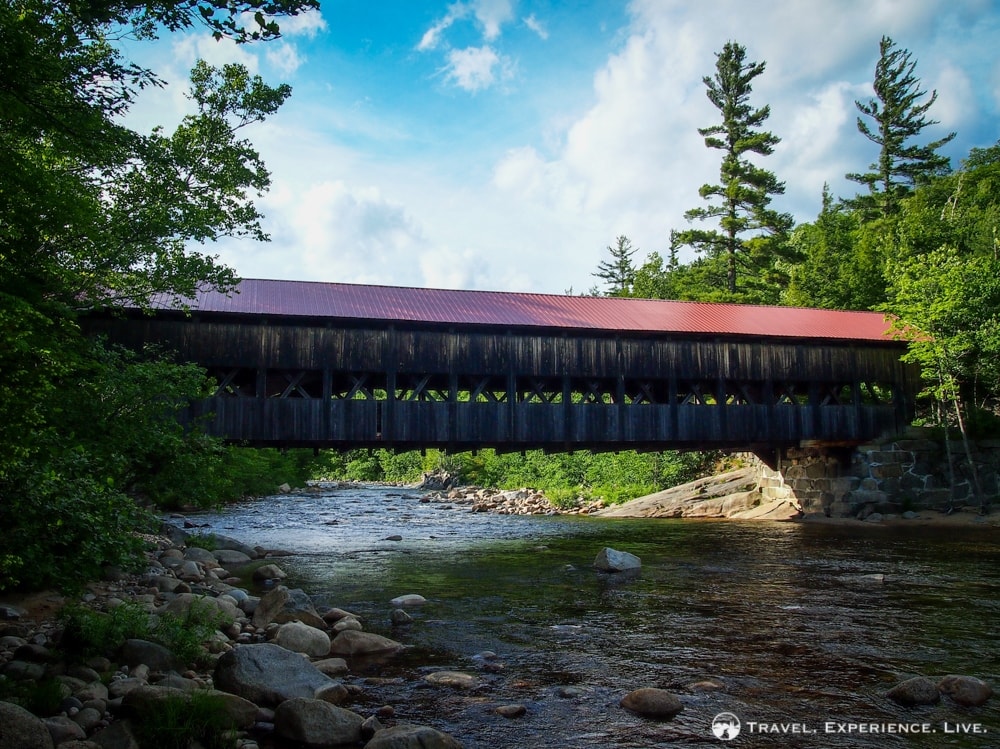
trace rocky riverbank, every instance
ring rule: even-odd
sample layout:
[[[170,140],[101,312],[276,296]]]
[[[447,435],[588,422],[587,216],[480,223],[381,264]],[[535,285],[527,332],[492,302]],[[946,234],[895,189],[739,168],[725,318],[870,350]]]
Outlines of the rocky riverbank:
[[[437,690],[445,702],[464,694],[479,709],[486,707],[501,721],[521,718],[528,708],[490,694],[513,676],[494,652],[477,653],[466,671],[412,667],[409,677],[380,678],[378,666],[403,655],[414,611],[426,602],[420,594],[410,594],[385,602],[393,638],[367,631],[360,617],[339,607],[316,605],[305,591],[282,586],[281,551],[253,548],[228,537],[193,535],[175,525],[164,524],[163,535],[150,538],[146,572],[132,575],[109,569],[109,579],[91,584],[79,603],[48,592],[0,602],[0,749],[143,749],[147,747],[228,746],[239,749],[362,746],[366,749],[446,749],[463,746],[460,739],[429,726],[407,722],[405,695],[416,690]],[[83,605],[89,622],[127,621],[137,611],[153,633],[197,623],[211,622],[199,639],[197,654],[183,656],[150,636],[123,635],[121,643],[108,636],[116,627],[104,627],[100,655],[78,649],[88,627],[69,624],[59,611]],[[621,708],[654,719],[668,719],[682,709],[677,696],[654,688],[644,688],[623,696]],[[191,717],[209,709],[212,728],[195,723]],[[577,694],[569,686],[559,696],[570,700]],[[398,697],[382,702],[388,693]]]

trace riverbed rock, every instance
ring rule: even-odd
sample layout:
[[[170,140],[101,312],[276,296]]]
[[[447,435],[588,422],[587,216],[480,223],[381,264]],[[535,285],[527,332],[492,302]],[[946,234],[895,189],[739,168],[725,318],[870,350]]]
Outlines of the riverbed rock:
[[[426,598],[418,594],[406,594],[393,599],[389,602],[393,607],[421,606],[427,603]]]
[[[364,721],[363,717],[353,712],[320,700],[303,698],[293,698],[282,703],[276,708],[274,717],[275,735],[281,738],[306,744],[313,747],[328,747],[355,744],[361,740],[361,727]]]
[[[899,704],[910,706],[936,704],[940,699],[940,691],[935,683],[924,677],[914,677],[898,684],[887,692],[886,696]]]
[[[462,749],[462,744],[452,736],[427,726],[401,724],[378,732],[365,746],[365,749]]]
[[[495,713],[509,719],[521,717],[526,714],[527,710],[526,706],[521,704],[510,704],[506,705],[501,705],[495,709]]]
[[[683,705],[675,695],[663,689],[647,687],[635,690],[627,694],[621,701],[621,706],[629,711],[645,717],[661,720],[667,720],[671,719],[683,710]]]
[[[255,581],[279,580],[287,577],[287,574],[277,564],[264,564],[253,571],[252,576]]]
[[[287,588],[283,586],[277,586],[277,587],[261,596],[254,610],[252,621],[253,625],[258,628],[264,628],[274,620],[278,613],[282,611],[285,603],[289,600],[290,596]]]
[[[947,696],[960,705],[973,707],[985,704],[993,694],[993,689],[989,684],[975,677],[959,675],[947,675],[938,682],[937,688],[941,694]]]
[[[396,652],[404,647],[401,643],[373,633],[351,630],[347,630],[337,634],[331,645],[330,654],[349,657]]]
[[[314,667],[322,673],[328,676],[339,676],[345,674],[349,671],[346,661],[342,658],[327,658],[313,663]]]
[[[324,631],[297,621],[281,624],[273,640],[275,644],[297,653],[301,653],[313,657],[322,657],[329,654],[331,642],[329,637]]]
[[[140,639],[128,639],[123,645],[119,653],[120,660],[128,666],[133,667],[143,664],[156,671],[168,671],[178,667],[178,660],[169,649],[159,644]]]
[[[43,721],[18,705],[6,702],[0,702],[0,746],[4,749],[53,749],[53,739],[48,729]]]
[[[244,552],[233,549],[216,549],[213,553],[217,562],[228,569],[245,565],[252,561],[251,556]]]
[[[264,706],[275,706],[287,700],[299,697],[311,699],[318,690],[335,682],[319,671],[301,655],[292,652],[272,643],[239,645],[222,655],[216,665],[214,676],[215,687]]]
[[[227,626],[231,624],[241,616],[241,612],[230,600],[191,593],[179,593],[158,613],[166,613],[186,620],[191,614],[192,610],[199,610],[208,616],[218,618],[220,626]]]
[[[423,678],[426,682],[435,686],[444,686],[459,689],[473,689],[479,686],[480,682],[475,676],[463,672],[447,671],[442,671],[429,674]]]
[[[594,567],[599,571],[615,573],[641,569],[641,562],[640,558],[630,553],[620,551],[606,547],[599,552],[594,562]]]

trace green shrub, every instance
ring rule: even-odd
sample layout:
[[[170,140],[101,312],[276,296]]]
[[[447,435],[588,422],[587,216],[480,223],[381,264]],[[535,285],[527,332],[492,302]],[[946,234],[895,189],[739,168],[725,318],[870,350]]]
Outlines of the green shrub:
[[[186,749],[198,743],[205,749],[234,749],[237,744],[234,724],[226,712],[223,697],[202,691],[195,691],[187,695],[171,696],[164,699],[136,726],[137,738],[141,747],[152,749]]]
[[[63,610],[61,616],[64,626],[64,630],[61,646],[70,656],[79,656],[84,658],[92,656],[112,656],[129,639],[150,639],[151,628],[150,615],[139,605],[131,603],[124,603],[106,613],[98,611],[80,604],[69,604]]]
[[[218,540],[214,534],[193,533],[187,536],[185,543],[189,547],[195,547],[203,549],[207,551],[215,551],[218,547]]]
[[[35,681],[16,681],[0,675],[0,700],[16,704],[36,715],[42,717],[47,717],[55,715],[60,711],[61,703],[64,697],[64,687],[61,682],[54,678],[48,677]]]
[[[196,602],[190,606],[184,618],[168,614],[162,614],[157,617],[148,638],[166,647],[179,659],[188,665],[201,666],[207,664],[208,654],[202,646],[205,641],[212,637],[224,622],[224,617],[215,609],[207,604],[200,605]]]

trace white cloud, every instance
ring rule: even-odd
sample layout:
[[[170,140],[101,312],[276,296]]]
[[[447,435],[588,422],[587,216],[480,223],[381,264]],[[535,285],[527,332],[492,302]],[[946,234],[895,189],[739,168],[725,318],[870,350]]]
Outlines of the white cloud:
[[[464,18],[469,15],[470,9],[466,4],[460,2],[450,5],[446,14],[442,19],[438,21],[427,30],[422,37],[420,42],[417,46],[417,51],[427,51],[436,49],[440,42],[442,33],[458,20]]]
[[[308,38],[314,38],[321,32],[326,31],[328,27],[326,22],[319,10],[311,10],[292,16],[277,19],[282,36],[304,36]]]
[[[546,27],[542,22],[538,20],[534,14],[532,14],[522,19],[525,26],[538,35],[543,40],[547,40],[549,36],[549,33]]]
[[[513,10],[510,0],[473,0],[472,4],[473,12],[483,31],[483,36],[486,41],[495,41],[500,35],[503,24],[511,20],[513,16]]]
[[[448,56],[448,62],[445,69],[446,79],[452,81],[460,88],[472,92],[487,88],[499,81],[509,79],[513,74],[513,66],[510,60],[497,54],[495,50],[488,46],[451,50]]]
[[[267,48],[265,54],[265,58],[269,64],[278,70],[283,76],[290,76],[298,70],[305,61],[305,58],[300,55],[296,46],[288,43],[272,43]]]

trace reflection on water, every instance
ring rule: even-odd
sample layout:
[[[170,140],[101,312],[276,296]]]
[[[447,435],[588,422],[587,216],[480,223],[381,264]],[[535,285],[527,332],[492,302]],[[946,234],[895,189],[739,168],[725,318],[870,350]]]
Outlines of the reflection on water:
[[[861,524],[839,527],[790,524],[493,516],[419,501],[415,494],[378,488],[353,488],[244,503],[202,519],[211,529],[262,546],[297,552],[281,562],[293,586],[362,615],[366,628],[398,639],[413,647],[388,664],[367,666],[353,676],[405,677],[401,683],[364,683],[367,703],[355,706],[361,712],[392,703],[400,721],[431,724],[456,736],[468,747],[641,747],[726,745],[711,735],[712,716],[728,710],[744,721],[744,734],[731,745],[809,747],[941,746],[1000,747],[1000,697],[978,709],[960,708],[947,701],[932,707],[904,709],[883,697],[887,688],[912,675],[970,674],[999,685],[1000,546],[985,528],[946,532],[920,527],[893,529]],[[679,695],[686,709],[669,724],[634,717],[617,706],[625,692],[644,686],[666,687]],[[640,576],[624,581],[596,574],[590,564],[604,545],[631,552],[644,561]],[[471,693],[414,686],[423,672],[443,669],[479,672],[485,686]],[[826,723],[931,724],[935,734],[912,736],[823,733]],[[416,592],[429,599],[408,629],[392,631],[389,624],[390,598]],[[748,722],[793,724],[816,735],[747,735]],[[979,723],[987,735],[944,734],[944,723]],[[528,715],[510,721],[493,714],[496,705],[525,704]],[[495,651],[504,667],[499,673],[480,672],[482,651]]]

